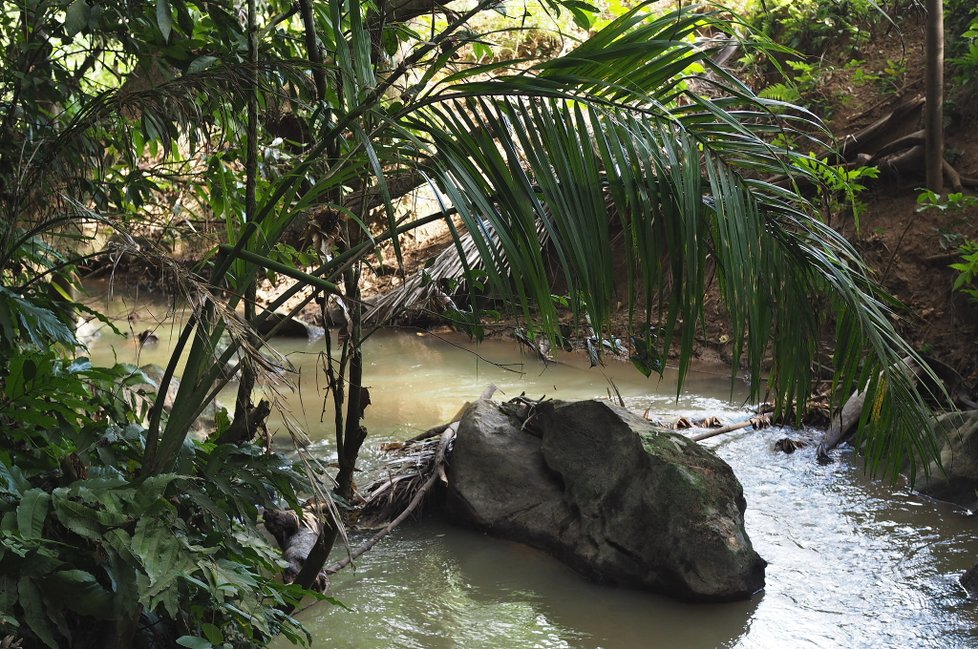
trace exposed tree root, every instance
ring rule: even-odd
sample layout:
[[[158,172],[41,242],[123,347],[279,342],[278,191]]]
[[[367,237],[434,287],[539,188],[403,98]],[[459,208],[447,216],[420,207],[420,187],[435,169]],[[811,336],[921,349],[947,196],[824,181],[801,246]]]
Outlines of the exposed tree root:
[[[922,165],[924,153],[924,145],[915,145],[899,153],[895,153],[875,161],[878,165],[883,173],[887,173],[893,175],[902,175],[917,171],[922,171]]]
[[[887,135],[893,132],[910,115],[921,110],[925,102],[923,96],[916,96],[901,103],[894,107],[890,113],[853,134],[847,136],[841,141],[840,154],[843,160],[848,161],[854,159],[857,154],[874,150],[873,145]]]
[[[872,161],[878,160],[888,155],[913,146],[925,144],[925,134],[922,129],[891,141],[883,145],[871,158]]]
[[[922,110],[926,102],[922,97],[918,96],[899,104],[888,114],[875,122],[844,138],[839,152],[847,168],[854,163],[878,165],[883,172],[890,175],[900,175],[923,172],[924,152],[926,143],[924,130],[918,130],[877,145],[884,136],[894,131],[914,113]],[[954,192],[960,192],[966,186],[978,189],[978,179],[963,177],[946,159],[943,163],[943,175]]]
[[[947,160],[942,160],[943,170],[943,174],[955,192],[961,192],[963,189],[961,176]]]

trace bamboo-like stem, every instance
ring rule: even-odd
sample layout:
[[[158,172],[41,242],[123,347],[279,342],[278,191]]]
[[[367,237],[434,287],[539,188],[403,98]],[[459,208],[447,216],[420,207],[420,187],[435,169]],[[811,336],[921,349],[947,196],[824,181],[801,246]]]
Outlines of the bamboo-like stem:
[[[245,224],[253,220],[257,211],[258,149],[258,50],[256,16],[256,0],[248,0],[247,14],[248,48],[248,58],[247,137],[245,199]],[[243,436],[247,436],[251,428],[249,419],[252,394],[256,381],[256,369],[253,362],[245,358],[241,368],[241,375],[236,396],[234,415],[230,430],[241,431]],[[246,321],[254,320],[256,315],[257,286],[254,273],[246,273],[250,276],[244,290],[244,317]],[[249,342],[255,344],[254,336],[248,333]]]

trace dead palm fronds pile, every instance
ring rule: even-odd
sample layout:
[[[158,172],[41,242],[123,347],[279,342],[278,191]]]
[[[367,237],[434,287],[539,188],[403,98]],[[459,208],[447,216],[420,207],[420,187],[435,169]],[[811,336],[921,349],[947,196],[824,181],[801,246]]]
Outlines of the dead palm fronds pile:
[[[358,523],[362,529],[385,528],[377,535],[382,537],[414,511],[425,499],[428,493],[437,481],[448,482],[445,466],[461,420],[471,406],[471,402],[466,402],[449,422],[435,427],[407,441],[385,444],[384,449],[390,456],[379,471],[379,475],[364,489],[365,496]],[[480,400],[490,399],[498,388],[491,383],[480,396]]]
[[[384,445],[388,456],[379,474],[365,489],[365,502],[360,514],[359,523],[360,528],[373,529],[384,527],[409,508],[410,504],[420,495],[418,506],[438,478],[447,483],[444,467],[445,456],[449,453],[457,428],[457,422],[435,428],[413,440]]]
[[[432,264],[405,279],[404,283],[375,300],[363,316],[364,323],[389,323],[406,310],[436,310],[441,312],[453,309],[457,306],[445,290],[448,283],[463,280],[469,270],[482,268],[484,263],[484,252],[470,232],[459,237],[456,245],[450,246],[437,255]],[[480,235],[488,240],[492,246],[498,250],[499,246],[498,236],[490,223],[484,223],[484,230]],[[540,246],[545,246],[550,237],[541,221],[536,225]],[[501,270],[508,272],[508,267]]]

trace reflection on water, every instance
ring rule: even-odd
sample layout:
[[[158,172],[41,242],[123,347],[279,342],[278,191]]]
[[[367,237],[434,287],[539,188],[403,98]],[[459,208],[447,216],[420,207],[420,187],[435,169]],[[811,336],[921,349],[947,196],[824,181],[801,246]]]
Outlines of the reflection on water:
[[[457,336],[441,337],[410,331],[382,331],[367,341],[364,354],[364,381],[370,392],[372,405],[366,411],[365,424],[372,434],[407,438],[452,418],[466,400],[475,400],[491,383],[498,387],[497,398],[511,398],[523,393],[534,398],[544,396],[566,400],[609,396],[619,392],[623,398],[641,397],[659,389],[658,376],[647,380],[628,364],[614,363],[602,368],[589,368],[586,360],[578,356],[563,356],[560,364],[545,365],[510,342],[490,341],[477,345]],[[316,388],[315,365],[322,344],[314,345],[293,341],[283,341],[276,346],[301,370],[300,387],[307,409],[312,402],[314,412],[307,412],[305,422],[312,439],[330,439],[331,414],[327,415],[325,424],[319,423],[322,397]],[[704,379],[715,391],[718,385],[726,396],[730,393],[729,381],[717,375],[701,374],[691,379],[690,392],[694,394]],[[669,397],[675,379],[668,372],[662,383],[662,402],[674,403],[674,396]],[[740,383],[735,397],[746,398],[746,386]],[[694,397],[688,397],[681,402],[692,406]]]
[[[525,546],[450,527],[438,521],[428,521],[406,529],[380,553],[360,563],[357,573],[336,576],[333,589],[352,611],[316,606],[301,617],[322,639],[322,646],[342,648],[416,647],[420,648],[465,647],[509,648],[516,647],[717,647],[740,635],[757,601],[722,605],[690,606],[637,592],[599,586],[585,581],[568,568]]]
[[[959,512],[864,478],[857,457],[825,467],[815,464],[811,446],[788,456],[771,450],[784,430],[738,431],[705,442],[731,464],[744,485],[748,503],[747,528],[758,552],[769,561],[766,591],[749,602],[720,605],[686,605],[655,596],[594,585],[536,551],[430,520],[399,530],[334,580],[334,594],[352,610],[319,604],[301,613],[318,647],[355,648],[623,648],[669,647],[694,648],[978,647],[975,605],[964,599],[956,578],[978,555],[978,534],[973,520]],[[547,367],[508,344],[489,343],[464,351],[468,343],[405,332],[384,332],[371,339],[365,350],[366,378],[372,401],[365,422],[370,432],[365,462],[377,462],[376,443],[393,438],[404,439],[447,419],[492,382],[508,397],[521,394],[569,399],[607,396],[617,390],[633,409],[672,419],[679,414],[715,414],[728,421],[745,417],[740,405],[747,388],[736,384],[733,395],[724,373],[691,373],[686,395],[676,402],[673,378],[646,380],[625,364],[590,370],[578,359]],[[331,430],[319,420],[323,397],[314,374],[323,342],[281,341],[275,345],[299,369],[299,389],[288,401],[322,454],[329,455]],[[108,333],[92,344],[95,359],[164,363],[170,330],[159,328],[160,345],[138,351],[135,345]]]

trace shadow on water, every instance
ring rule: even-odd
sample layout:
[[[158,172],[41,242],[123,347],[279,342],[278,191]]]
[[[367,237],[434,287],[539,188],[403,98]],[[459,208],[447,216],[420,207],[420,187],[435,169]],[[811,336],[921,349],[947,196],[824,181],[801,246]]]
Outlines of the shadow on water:
[[[741,636],[760,599],[724,605],[688,605],[652,595],[590,583],[562,564],[526,546],[451,527],[442,521],[430,519],[401,531],[384,552],[362,558],[356,575],[339,575],[334,585],[341,600],[353,610],[314,608],[301,617],[314,629],[328,630],[329,647],[484,647],[489,648],[534,647],[548,648],[673,647],[708,648],[724,646]]]

